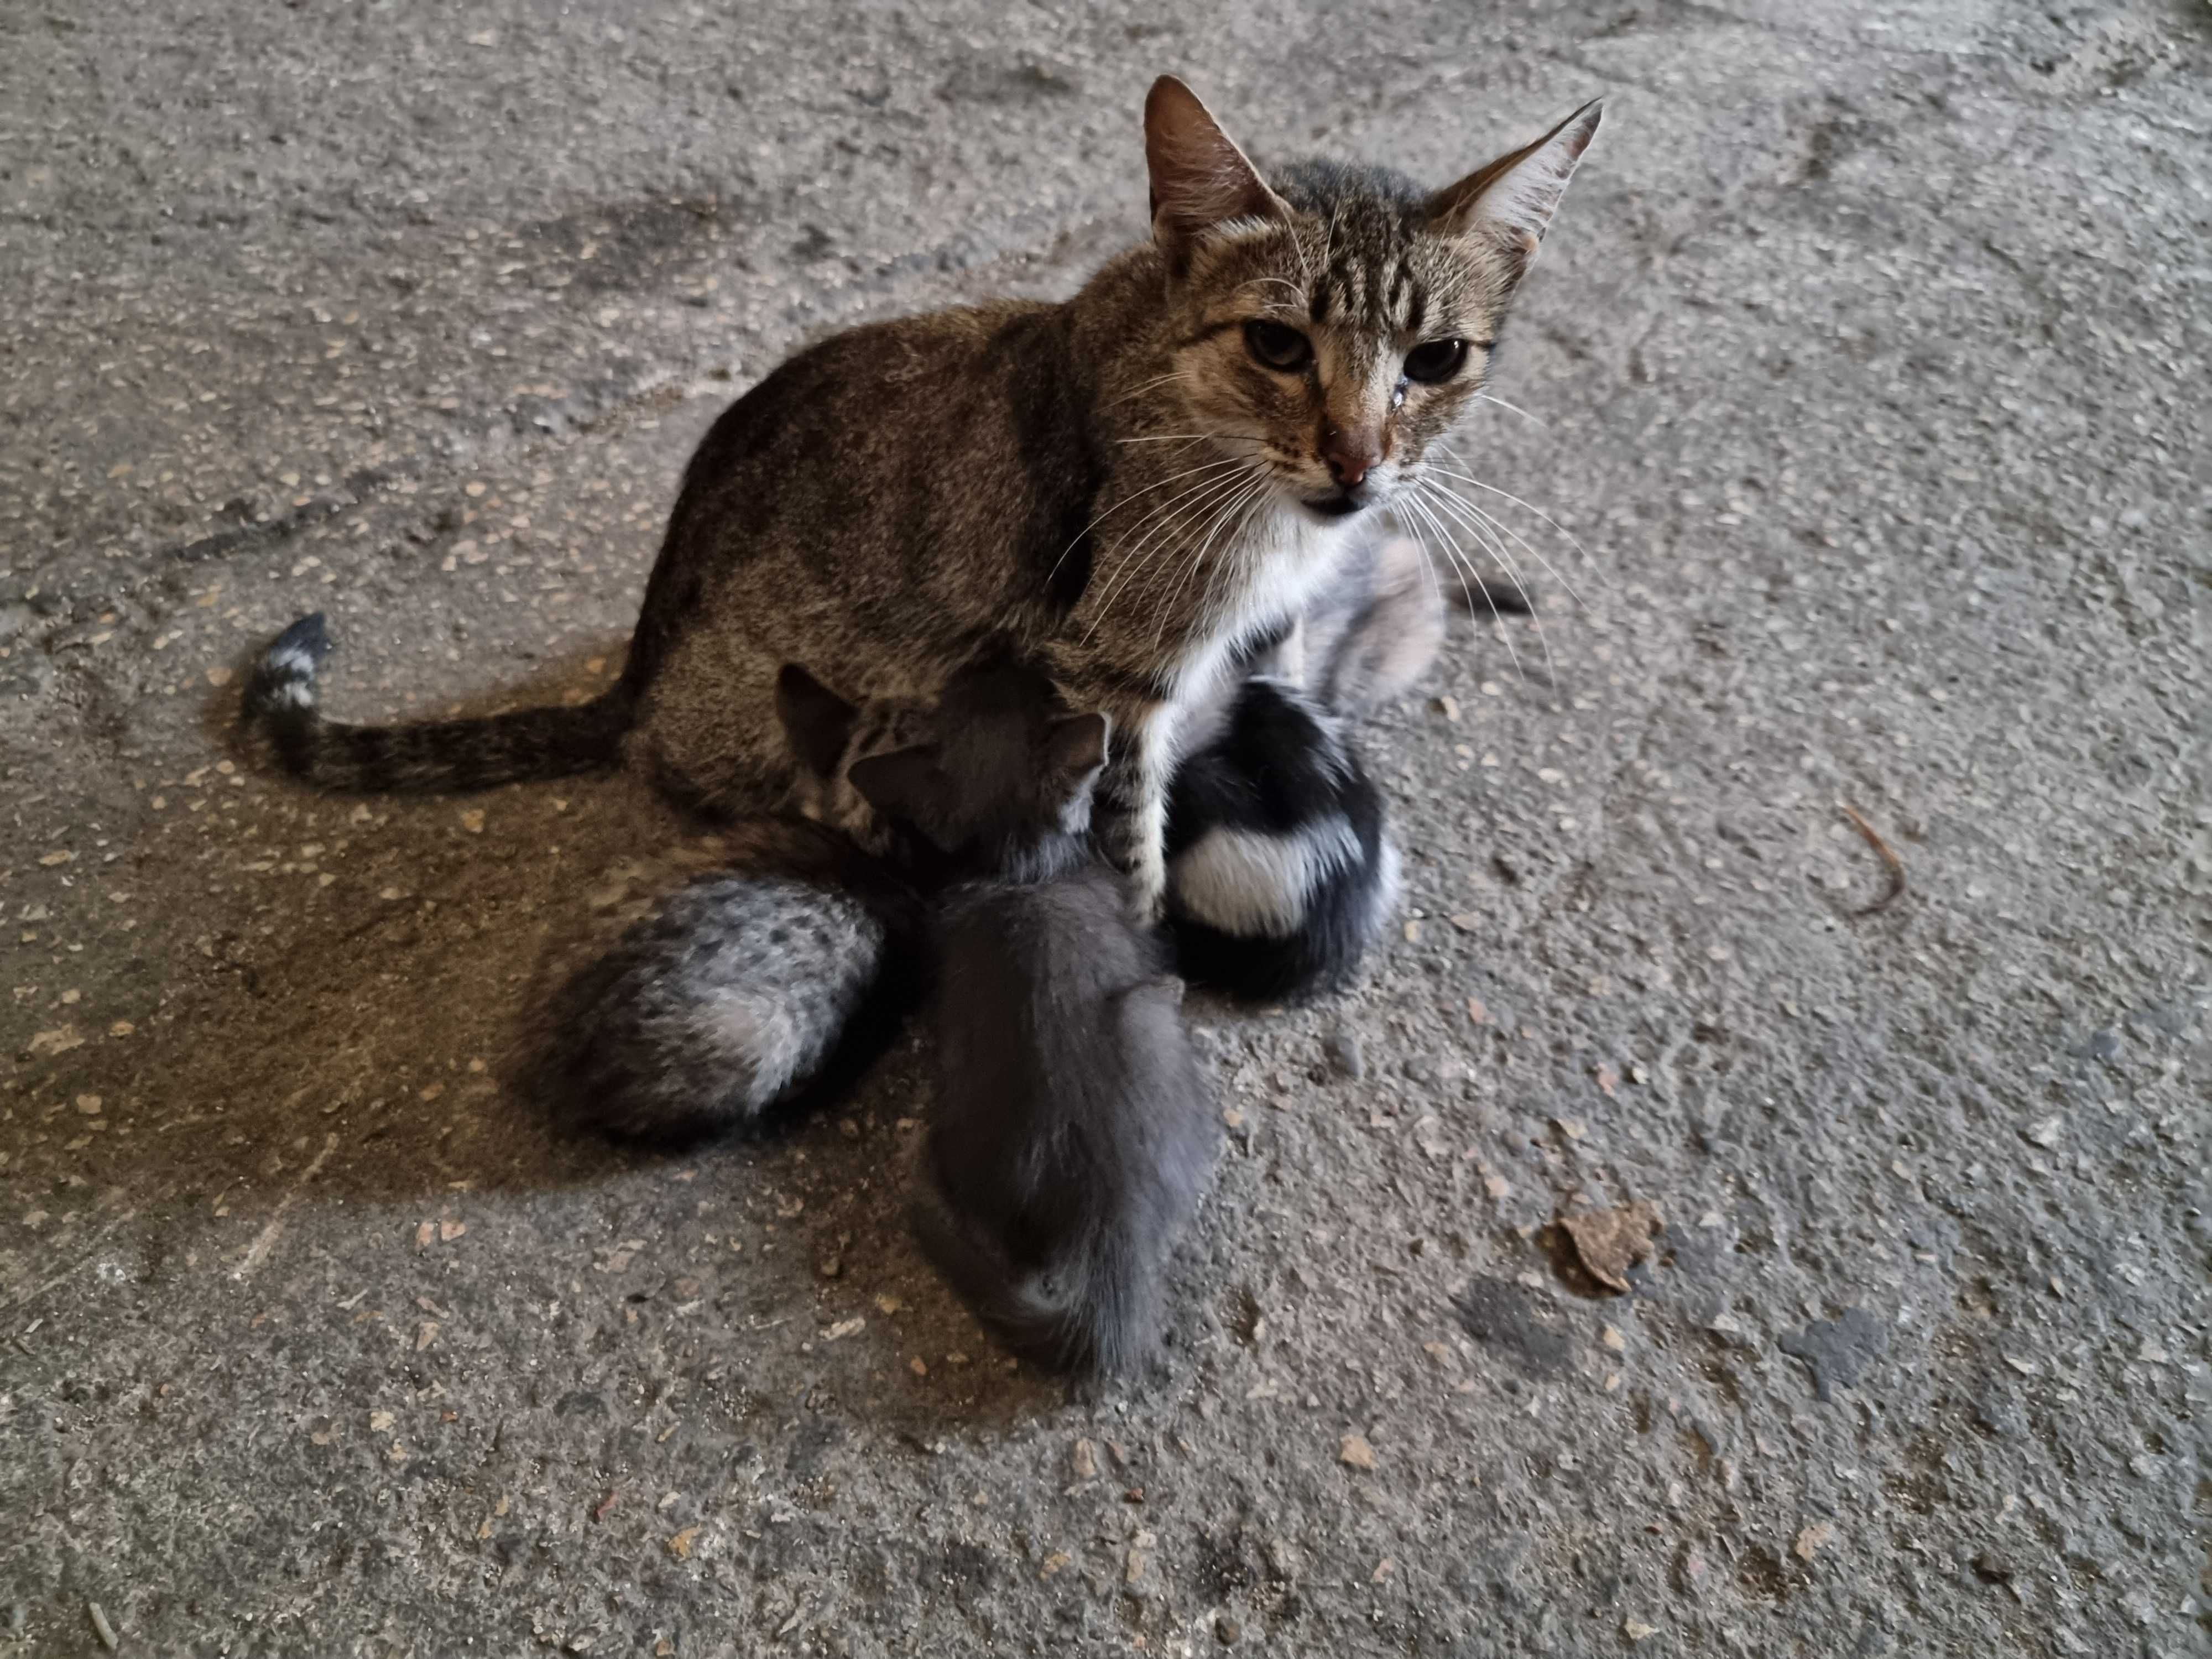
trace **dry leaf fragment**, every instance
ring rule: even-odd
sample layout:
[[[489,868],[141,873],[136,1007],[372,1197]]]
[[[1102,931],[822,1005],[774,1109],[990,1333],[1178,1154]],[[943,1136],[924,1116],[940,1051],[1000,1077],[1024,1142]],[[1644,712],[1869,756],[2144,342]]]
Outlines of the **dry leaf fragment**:
[[[684,1528],[669,1538],[666,1546],[671,1553],[680,1559],[689,1559],[694,1542],[701,1528],[696,1525]]]
[[[1584,1268],[1600,1283],[1621,1294],[1632,1289],[1624,1274],[1631,1265],[1650,1259],[1654,1252],[1653,1236],[1665,1225],[1658,1212],[1649,1201],[1638,1200],[1620,1207],[1563,1217],[1560,1223],[1573,1243]]]
[[[1082,1480],[1095,1478],[1098,1472],[1094,1446],[1088,1438],[1079,1438],[1075,1442],[1072,1459],[1072,1470],[1076,1478]]]
[[[439,1236],[441,1242],[450,1243],[464,1236],[467,1231],[467,1224],[453,1221],[441,1222],[439,1228]]]
[[[1601,1064],[1595,1068],[1595,1079],[1601,1091],[1609,1098],[1616,1097],[1616,1091],[1620,1079],[1619,1073],[1610,1065]]]
[[[1374,1470],[1376,1466],[1376,1454],[1363,1435],[1350,1432],[1341,1437],[1340,1453],[1340,1460],[1348,1466],[1365,1470]]]
[[[1797,1535],[1793,1547],[1794,1553],[1802,1560],[1810,1562],[1821,1549],[1832,1540],[1835,1529],[1832,1523],[1822,1522],[1806,1526]]]
[[[1040,1575],[1041,1578],[1049,1579],[1072,1565],[1073,1556],[1066,1551],[1056,1551],[1048,1556],[1042,1564]]]

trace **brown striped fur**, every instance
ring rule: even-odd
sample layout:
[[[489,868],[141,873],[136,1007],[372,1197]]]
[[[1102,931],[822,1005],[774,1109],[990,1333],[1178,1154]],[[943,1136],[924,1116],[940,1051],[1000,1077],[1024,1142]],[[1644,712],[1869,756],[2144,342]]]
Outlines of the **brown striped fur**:
[[[877,324],[836,335],[787,361],[726,412],[693,456],[648,587],[621,685],[594,704],[439,726],[418,738],[323,721],[314,703],[315,641],[284,636],[255,676],[247,712],[290,770],[336,787],[459,787],[626,761],[682,802],[719,816],[787,805],[801,774],[775,711],[779,666],[804,662],[853,700],[932,699],[957,669],[1007,647],[1042,663],[1073,706],[1111,716],[1116,754],[1101,792],[1103,829],[1144,914],[1156,915],[1164,890],[1163,818],[1182,714],[1252,642],[1293,623],[1343,554],[1419,476],[1427,451],[1480,386],[1510,297],[1598,118],[1593,105],[1525,149],[1432,193],[1392,173],[1311,162],[1263,179],[1182,83],[1163,76],[1146,108],[1155,235],[1114,259],[1064,303],[1011,301]],[[1267,367],[1247,336],[1250,324],[1295,330],[1309,344],[1296,369]],[[1408,351],[1463,341],[1464,365],[1439,385],[1408,374]]]

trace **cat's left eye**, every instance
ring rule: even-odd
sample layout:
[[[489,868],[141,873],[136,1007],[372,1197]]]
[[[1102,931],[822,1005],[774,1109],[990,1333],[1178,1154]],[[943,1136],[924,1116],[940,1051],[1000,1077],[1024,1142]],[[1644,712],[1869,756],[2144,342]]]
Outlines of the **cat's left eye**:
[[[1417,382],[1433,384],[1449,380],[1462,368],[1468,354],[1468,342],[1458,337],[1424,343],[1407,353],[1403,368],[1407,378]]]
[[[1244,336],[1249,351],[1257,362],[1270,368],[1288,373],[1302,371],[1312,359],[1312,348],[1306,336],[1297,330],[1280,324],[1255,319],[1244,324]]]

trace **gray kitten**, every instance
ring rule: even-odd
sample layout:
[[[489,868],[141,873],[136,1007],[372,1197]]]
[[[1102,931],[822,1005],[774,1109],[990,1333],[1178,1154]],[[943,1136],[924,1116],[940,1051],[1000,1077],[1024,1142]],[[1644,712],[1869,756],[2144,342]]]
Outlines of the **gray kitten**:
[[[922,1154],[911,1217],[925,1251],[990,1328],[1013,1350],[1048,1365],[1109,1375],[1128,1371],[1152,1349],[1164,1261],[1199,1203],[1218,1152],[1220,1127],[1180,1016],[1182,990],[1156,938],[1129,921],[1126,880],[1089,849],[1091,792],[1107,759],[1109,721],[1100,714],[1060,718],[1048,682],[1023,668],[969,670],[947,687],[934,744],[856,762],[851,782],[889,818],[914,826],[954,869],[973,874],[945,896],[934,926],[939,1098]]]
[[[1062,303],[1008,301],[870,325],[829,337],[783,363],[726,412],[692,457],[617,688],[588,704],[400,727],[340,726],[319,715],[314,672],[327,642],[319,617],[298,622],[270,647],[247,687],[246,716],[289,770],[331,787],[463,788],[627,763],[685,804],[727,815],[782,805],[799,770],[774,708],[779,665],[802,661],[854,697],[927,697],[1001,636],[1043,668],[1074,705],[1111,715],[1116,753],[1100,789],[1106,837],[1143,916],[1157,915],[1167,889],[1163,830],[1182,717],[1255,641],[1279,633],[1380,514],[1426,484],[1431,449],[1483,385],[1511,298],[1600,120],[1593,102],[1533,143],[1436,191],[1384,170],[1310,162],[1263,177],[1182,82],[1162,76],[1144,111],[1153,232]]]

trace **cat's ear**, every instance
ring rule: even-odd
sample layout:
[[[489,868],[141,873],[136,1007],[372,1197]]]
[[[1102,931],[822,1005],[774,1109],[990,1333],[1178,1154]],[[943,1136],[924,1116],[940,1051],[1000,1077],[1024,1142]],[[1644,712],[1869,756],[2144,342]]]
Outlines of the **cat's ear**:
[[[1050,775],[1073,790],[1081,787],[1106,764],[1111,721],[1102,711],[1054,721],[1047,737],[1047,763]]]
[[[862,757],[852,764],[846,775],[853,787],[883,816],[918,829],[945,851],[953,850],[944,843],[952,788],[932,746],[921,745]]]
[[[775,708],[793,750],[803,766],[819,777],[833,778],[848,743],[857,713],[855,708],[820,683],[799,664],[786,664],[779,672],[775,694]]]
[[[1178,78],[1164,75],[1154,82],[1145,106],[1145,133],[1154,236],[1173,273],[1182,273],[1194,240],[1215,226],[1240,218],[1288,219],[1291,210],[1267,185],[1238,146],[1225,134],[1195,94]]]
[[[1600,125],[1602,101],[1594,99],[1534,143],[1498,159],[1431,197],[1426,206],[1431,229],[1448,236],[1485,235],[1502,244],[1524,265],[1537,249],[1579,161]]]

